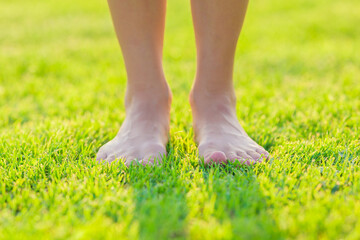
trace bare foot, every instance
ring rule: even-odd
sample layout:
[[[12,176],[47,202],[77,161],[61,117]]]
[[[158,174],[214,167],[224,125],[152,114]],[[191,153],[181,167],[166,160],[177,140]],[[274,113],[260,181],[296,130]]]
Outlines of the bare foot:
[[[269,157],[269,153],[248,136],[238,121],[236,115],[236,102],[234,93],[230,92],[226,94],[221,94],[214,92],[210,92],[207,90],[201,89],[200,91],[193,90],[190,96],[190,102],[192,107],[195,137],[198,146],[200,158],[204,158],[204,164],[218,163],[222,163],[238,161],[245,164],[253,164]]]
[[[117,159],[124,159],[127,166],[136,161],[142,164],[147,164],[160,163],[162,158],[166,155],[166,144],[168,140],[169,128],[169,116],[171,100],[171,94],[169,89],[164,90],[150,90],[134,96],[127,95],[125,103],[127,116],[115,138],[110,141],[101,147],[97,155],[97,161],[105,161],[109,163]]]

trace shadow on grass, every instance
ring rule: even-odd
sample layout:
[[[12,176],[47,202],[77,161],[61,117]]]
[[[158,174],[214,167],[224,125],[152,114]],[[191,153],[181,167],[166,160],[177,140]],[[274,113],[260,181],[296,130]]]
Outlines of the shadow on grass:
[[[186,238],[186,220],[188,212],[186,202],[186,186],[179,176],[181,171],[176,164],[168,162],[158,166],[131,166],[128,170],[126,183],[133,189],[135,206],[134,213],[134,219],[139,223],[139,233],[140,239],[160,239],[179,238],[181,239]]]
[[[234,239],[281,239],[283,236],[271,214],[271,206],[268,205],[266,197],[262,192],[259,181],[257,177],[258,173],[262,171],[261,165],[255,166],[246,166],[239,163],[229,163],[225,165],[216,165],[209,167],[200,164],[199,168],[201,169],[204,181],[207,187],[207,191],[216,199],[214,202],[214,215],[219,222],[224,224],[230,222],[232,234],[228,237]]]
[[[262,193],[257,176],[257,172],[261,171],[261,167],[250,167],[234,164],[207,167],[184,159],[180,160],[172,156],[168,156],[166,161],[160,166],[132,166],[126,170],[125,185],[132,188],[135,206],[133,219],[139,223],[139,234],[141,239],[167,239],[171,238],[180,239],[186,238],[205,239],[281,239],[282,235],[271,215],[271,206],[267,205],[266,197]]]

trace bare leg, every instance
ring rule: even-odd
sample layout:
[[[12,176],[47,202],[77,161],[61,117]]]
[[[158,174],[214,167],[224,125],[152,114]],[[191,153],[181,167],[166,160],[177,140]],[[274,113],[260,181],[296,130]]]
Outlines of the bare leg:
[[[269,155],[266,151],[249,137],[239,123],[236,116],[236,99],[233,86],[233,73],[234,57],[238,38],[240,33],[247,7],[247,0],[192,0],[192,10],[197,48],[197,71],[195,80],[190,97],[190,102],[192,107],[195,137],[198,144],[200,157],[204,157],[205,163],[224,163],[228,161],[240,161],[248,164],[258,162]]]
[[[108,0],[109,5],[112,15],[114,25],[120,45],[122,50],[128,77],[128,82],[125,100],[125,106],[127,115],[116,137],[101,148],[97,155],[97,160],[103,160],[110,162],[118,158],[126,159],[125,163],[128,165],[137,159],[144,164],[149,163],[153,163],[155,159],[160,159],[166,152],[165,146],[168,140],[169,126],[169,115],[171,100],[171,93],[165,79],[162,66],[162,56],[166,0]]]

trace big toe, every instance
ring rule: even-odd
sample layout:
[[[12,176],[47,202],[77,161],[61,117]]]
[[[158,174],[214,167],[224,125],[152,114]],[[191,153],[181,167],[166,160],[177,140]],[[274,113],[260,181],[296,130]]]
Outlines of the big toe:
[[[142,160],[140,160],[140,163],[144,165],[149,165],[158,164],[162,163],[162,161],[166,156],[166,150],[163,146],[159,145],[154,147],[153,147],[151,151],[144,156]]]
[[[151,165],[156,164],[158,165],[163,162],[162,161],[163,159],[166,155],[165,153],[153,153],[155,154],[150,154],[144,157],[140,162],[141,164],[146,165]]]
[[[100,162],[99,163],[106,160],[107,158],[107,153],[105,151],[99,150],[99,151],[96,156],[96,161]]]
[[[204,162],[205,164],[218,163],[225,163],[227,162],[227,158],[224,152],[220,151],[216,151],[214,152],[210,152],[206,154],[205,154],[204,158]]]

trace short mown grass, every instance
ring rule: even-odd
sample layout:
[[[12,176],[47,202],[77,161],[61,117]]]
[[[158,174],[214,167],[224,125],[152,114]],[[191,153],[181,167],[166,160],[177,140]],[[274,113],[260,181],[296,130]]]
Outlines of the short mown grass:
[[[360,97],[360,17],[358,0],[326,0],[269,1],[261,0],[251,2],[237,51],[234,78],[238,103],[238,117],[250,136],[269,151],[272,157],[267,163],[252,167],[228,165],[206,168],[198,163],[191,125],[191,113],[187,98],[195,71],[195,46],[188,0],[168,0],[168,8],[164,55],[164,68],[174,96],[171,115],[171,139],[168,145],[168,157],[161,166],[149,167],[134,166],[127,168],[120,163],[99,166],[94,160],[97,150],[114,136],[125,117],[123,104],[126,76],[121,55],[113,29],[106,3],[101,1],[69,0],[57,1],[13,0],[1,2],[0,13],[0,239],[167,239],[360,239],[360,233]]]

